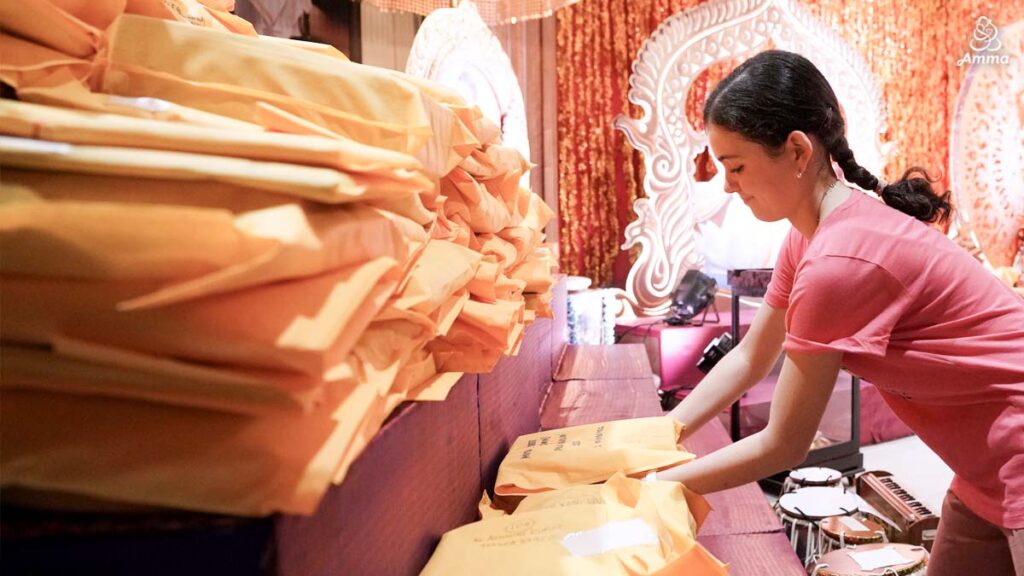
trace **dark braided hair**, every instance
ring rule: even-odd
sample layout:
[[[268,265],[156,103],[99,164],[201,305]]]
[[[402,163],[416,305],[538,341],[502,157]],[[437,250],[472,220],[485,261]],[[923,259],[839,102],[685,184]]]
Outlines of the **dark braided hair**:
[[[740,65],[715,87],[707,99],[703,113],[705,125],[714,124],[760,144],[774,156],[794,130],[818,137],[831,157],[841,169],[846,180],[866,190],[878,192],[886,204],[917,219],[927,222],[946,221],[951,210],[948,191],[940,196],[935,193],[931,185],[934,181],[923,168],[914,167],[906,171],[901,179],[881,187],[879,179],[857,163],[845,136],[846,128],[834,92],[826,79],[810,61],[798,54],[777,50],[770,50],[757,54]]]

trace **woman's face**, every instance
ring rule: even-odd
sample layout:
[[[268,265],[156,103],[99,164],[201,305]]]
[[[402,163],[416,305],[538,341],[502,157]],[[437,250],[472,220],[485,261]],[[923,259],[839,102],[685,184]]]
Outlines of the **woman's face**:
[[[802,179],[796,177],[801,169],[800,164],[787,143],[783,145],[781,154],[777,156],[770,155],[761,145],[747,139],[736,133],[712,124],[707,129],[712,154],[722,163],[725,170],[725,192],[737,194],[759,220],[772,222],[786,218],[795,211],[800,200],[800,195],[797,191]],[[809,175],[804,175],[803,179],[809,179]]]

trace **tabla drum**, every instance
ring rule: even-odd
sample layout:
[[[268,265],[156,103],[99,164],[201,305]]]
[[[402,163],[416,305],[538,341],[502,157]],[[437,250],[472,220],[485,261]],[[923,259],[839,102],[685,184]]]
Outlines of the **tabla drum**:
[[[854,547],[866,544],[882,543],[886,540],[883,527],[875,521],[855,516],[834,516],[822,520],[819,524],[819,544],[818,548],[822,554],[841,549]]]
[[[842,474],[838,471],[830,468],[818,467],[809,467],[792,470],[783,483],[782,493],[787,493],[799,488],[805,487],[824,486],[835,487],[839,486],[842,480]]]
[[[858,505],[855,495],[837,487],[805,487],[782,495],[776,504],[776,509],[793,548],[802,559],[806,567],[822,553],[819,546],[820,540],[819,522],[833,516],[850,516],[858,512]]]
[[[853,549],[842,549],[831,552],[821,557],[811,572],[811,576],[925,576],[927,572],[928,554],[927,550],[920,546],[896,543],[879,543],[875,544],[866,544]]]

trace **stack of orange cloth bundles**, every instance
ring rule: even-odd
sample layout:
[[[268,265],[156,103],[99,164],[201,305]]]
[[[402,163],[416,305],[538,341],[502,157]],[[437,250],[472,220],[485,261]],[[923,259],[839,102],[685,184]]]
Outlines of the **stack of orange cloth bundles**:
[[[501,262],[474,231],[475,218],[449,221],[442,178],[472,155],[501,152],[493,125],[443,87],[353,63],[329,47],[246,35],[187,17],[185,22],[143,7],[162,3],[38,1],[29,19],[13,8],[0,8],[1,81],[13,87],[20,101],[0,100],[0,215],[3,389],[0,477],[6,496],[40,492],[96,501],[246,515],[313,512],[328,486],[342,481],[348,468],[393,409],[404,400],[442,400],[465,367],[483,366],[514,349],[530,315],[514,275],[522,267],[548,265],[539,234],[551,214],[535,195],[516,188],[520,211],[495,233],[528,237],[521,247],[504,239]],[[487,347],[451,354],[451,337],[471,328],[488,332]],[[184,2],[181,6],[215,15],[225,2]],[[498,268],[493,286],[485,286],[484,264]],[[491,180],[503,179],[504,164],[491,171]],[[493,307],[504,316],[480,318]]]
[[[726,574],[725,566],[695,541],[698,529],[709,509],[703,498],[686,490],[681,484],[672,482],[647,482],[625,477],[622,473],[611,476],[604,484],[566,488],[528,496],[510,516],[488,515],[483,520],[447,532],[422,573],[426,576],[491,574],[497,576],[544,574],[558,575],[645,576],[718,576]]]

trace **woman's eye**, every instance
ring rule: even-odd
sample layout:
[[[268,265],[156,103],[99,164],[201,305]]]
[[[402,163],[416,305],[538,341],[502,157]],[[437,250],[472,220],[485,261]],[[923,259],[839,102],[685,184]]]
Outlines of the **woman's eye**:
[[[737,174],[741,173],[744,167],[742,166],[738,166],[740,167],[734,168],[735,169],[731,170],[731,173]]]

